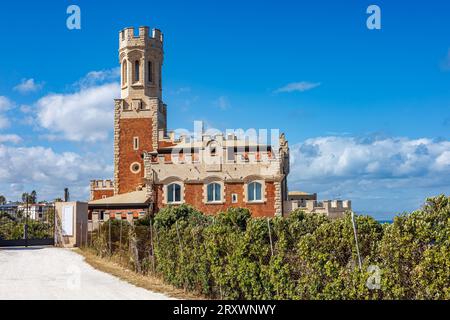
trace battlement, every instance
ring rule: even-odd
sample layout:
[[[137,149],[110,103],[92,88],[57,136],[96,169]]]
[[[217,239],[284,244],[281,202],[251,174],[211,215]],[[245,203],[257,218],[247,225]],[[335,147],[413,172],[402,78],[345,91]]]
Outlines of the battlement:
[[[114,182],[111,180],[91,180],[90,184],[91,188],[91,190],[99,190],[110,189],[114,189]]]
[[[350,200],[327,200],[323,201],[311,200],[301,199],[303,200],[290,200],[285,202],[285,210],[287,214],[295,210],[299,209],[305,212],[310,213],[318,213],[323,214],[331,218],[339,218],[344,216],[347,211],[352,211],[352,205]]]
[[[130,27],[126,28],[119,32],[119,48],[132,47],[142,47],[149,46],[157,48],[162,48],[163,44],[163,36],[162,32],[158,29],[152,29],[151,36],[149,31],[149,27],[145,26],[141,26],[138,30],[138,34],[136,34],[134,27]]]

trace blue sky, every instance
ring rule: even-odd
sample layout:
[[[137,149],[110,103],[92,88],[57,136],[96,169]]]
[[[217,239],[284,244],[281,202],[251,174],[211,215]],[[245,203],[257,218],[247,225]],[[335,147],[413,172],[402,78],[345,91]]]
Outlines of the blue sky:
[[[84,200],[88,195],[88,179],[112,177],[112,97],[119,97],[116,82],[118,31],[125,27],[145,25],[160,28],[165,36],[164,99],[168,106],[169,128],[192,128],[192,120],[202,120],[216,128],[279,128],[286,133],[293,155],[290,188],[319,193],[320,198],[351,198],[357,211],[382,217],[417,208],[427,196],[450,192],[450,38],[449,1],[323,1],[129,1],[126,6],[117,1],[69,1],[9,1],[1,4],[0,21],[2,48],[0,63],[0,158],[5,165],[0,171],[0,193],[13,200],[23,192],[35,188],[43,199],[60,196],[65,185],[70,186],[74,197]],[[71,3],[81,7],[82,30],[66,29],[66,9]],[[368,30],[366,9],[372,3],[381,7],[382,30]]]

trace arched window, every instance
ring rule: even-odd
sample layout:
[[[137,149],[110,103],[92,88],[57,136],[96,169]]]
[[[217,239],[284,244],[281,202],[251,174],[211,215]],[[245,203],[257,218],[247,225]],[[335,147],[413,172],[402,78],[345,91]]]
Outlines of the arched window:
[[[135,79],[134,77],[135,82],[139,82],[140,76],[140,64],[139,60],[136,60],[135,63]]]
[[[125,85],[127,84],[127,62],[128,61],[124,60],[122,66],[122,84]]]
[[[178,184],[174,183],[167,186],[167,202],[170,203],[176,203],[181,202],[181,186]]]
[[[153,65],[151,61],[149,61],[148,64],[148,82],[152,83],[153,81]]]
[[[212,183],[207,185],[207,202],[219,202],[222,200],[221,189],[221,185],[218,183]]]
[[[262,184],[258,182],[253,182],[249,184],[248,185],[248,200],[249,202],[256,201],[261,201],[262,199]]]

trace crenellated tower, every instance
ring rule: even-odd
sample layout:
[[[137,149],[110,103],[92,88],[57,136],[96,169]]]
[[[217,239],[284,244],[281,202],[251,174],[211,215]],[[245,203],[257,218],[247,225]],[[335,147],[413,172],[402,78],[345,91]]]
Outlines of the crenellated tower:
[[[121,194],[134,191],[144,186],[144,171],[143,153],[153,151],[158,148],[158,136],[160,132],[166,132],[167,107],[162,100],[162,70],[164,54],[163,47],[163,35],[159,29],[153,29],[150,35],[148,27],[140,27],[137,35],[134,28],[127,28],[119,32],[119,60],[121,68],[121,98],[115,100],[114,147],[114,182],[115,194]]]

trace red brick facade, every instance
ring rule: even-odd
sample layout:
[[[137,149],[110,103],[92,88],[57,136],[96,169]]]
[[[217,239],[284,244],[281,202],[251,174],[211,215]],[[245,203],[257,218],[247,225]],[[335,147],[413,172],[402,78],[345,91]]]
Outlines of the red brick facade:
[[[191,205],[203,213],[211,215],[224,211],[231,207],[239,207],[249,209],[254,217],[273,217],[275,212],[275,186],[273,182],[265,182],[265,201],[262,203],[249,203],[245,202],[245,183],[225,183],[224,198],[225,196],[224,202],[219,204],[209,204],[204,202],[204,184],[184,184],[184,203]],[[157,185],[155,194],[156,212],[167,205],[163,203],[164,196],[164,185]],[[232,203],[232,194],[237,194],[238,198],[236,203]]]
[[[97,189],[93,191],[92,198],[91,200],[97,200],[114,196],[114,189],[103,190],[101,189]]]
[[[137,187],[143,184],[144,172],[144,163],[142,155],[144,151],[152,151],[152,118],[143,118],[123,119],[123,118],[119,120],[120,133],[119,140],[119,153],[118,188],[119,194],[135,191]],[[131,168],[134,163],[140,163],[140,170],[138,173],[132,172]],[[139,142],[139,147],[136,151],[134,148],[134,138],[138,136]]]

